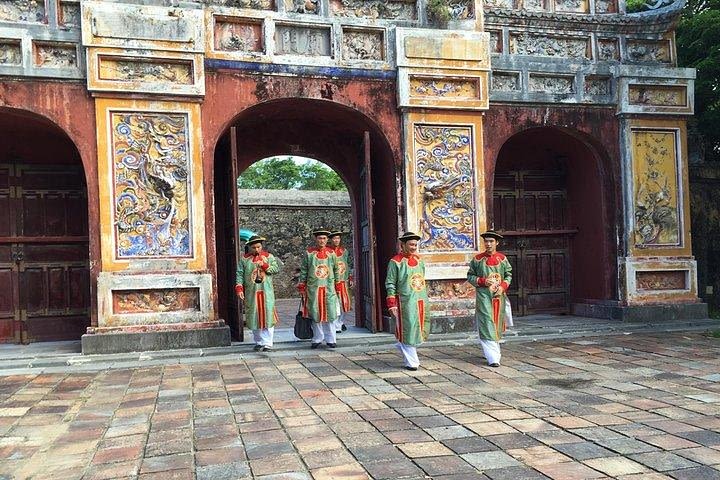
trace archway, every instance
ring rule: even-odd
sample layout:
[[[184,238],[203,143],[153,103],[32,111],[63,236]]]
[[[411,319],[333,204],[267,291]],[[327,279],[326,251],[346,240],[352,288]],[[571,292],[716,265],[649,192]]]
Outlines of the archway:
[[[571,313],[573,304],[613,301],[616,273],[614,203],[607,187],[608,176],[604,169],[599,147],[580,133],[556,127],[540,127],[526,130],[514,135],[503,144],[495,165],[493,196],[493,226],[507,237],[502,248],[513,265],[514,279],[509,293],[515,314],[519,316],[544,313]]]
[[[395,241],[376,243],[375,238],[394,239],[397,235],[398,214],[395,163],[389,143],[377,125],[360,112],[331,101],[292,98],[265,102],[252,106],[238,115],[218,142],[215,151],[215,174],[214,179],[218,297],[219,314],[228,322],[236,335],[240,332],[233,293],[236,235],[233,213],[233,182],[228,180],[258,160],[272,156],[292,154],[315,159],[328,165],[343,178],[349,187],[352,203],[357,206],[353,212],[356,290],[356,324],[374,331],[383,329],[379,285],[385,274],[384,260],[394,255]],[[301,239],[309,245],[312,238]]]
[[[79,339],[90,324],[90,286],[87,190],[81,157],[76,146],[60,128],[45,118],[30,112],[14,109],[0,109],[0,128],[4,138],[0,146],[0,342],[41,341]]]

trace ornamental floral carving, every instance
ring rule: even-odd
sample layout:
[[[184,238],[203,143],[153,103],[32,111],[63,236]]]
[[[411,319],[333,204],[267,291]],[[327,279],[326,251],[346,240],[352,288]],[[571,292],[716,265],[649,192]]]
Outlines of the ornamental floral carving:
[[[21,47],[19,42],[12,42],[0,41],[0,65],[22,65],[22,54]]]
[[[217,21],[214,30],[214,34],[215,50],[228,51],[251,52],[262,52],[262,25],[258,23],[221,21]]]
[[[635,244],[640,247],[653,246],[679,246],[681,237],[679,218],[679,189],[677,175],[676,131],[648,130],[633,130],[632,139],[635,193]]]
[[[478,87],[477,80],[469,79],[440,79],[417,77],[410,77],[410,88],[412,96],[421,97],[470,98],[478,98]]]
[[[471,299],[475,299],[475,288],[465,280],[435,280],[427,282],[428,292],[428,296],[435,300],[448,300]]]
[[[415,0],[331,0],[330,5],[333,16],[340,17],[351,17],[377,19],[410,20],[416,20],[416,5]]]
[[[584,92],[586,95],[599,96],[605,96],[611,94],[611,81],[609,77],[586,77],[584,87]]]
[[[490,37],[490,49],[491,53],[502,53],[502,36],[501,32],[494,30],[488,30]]]
[[[240,8],[264,10],[274,10],[274,4],[273,0],[199,0],[203,3],[211,5],[216,5]]]
[[[587,0],[555,0],[555,10],[559,12],[588,13],[588,5]]]
[[[79,1],[60,1],[59,8],[59,20],[62,25],[69,26],[80,26],[80,5]]]
[[[310,14],[319,14],[319,0],[285,0],[286,11],[297,13]]]
[[[99,77],[103,80],[115,80],[138,81],[150,83],[156,82],[189,85],[193,84],[192,66],[190,62],[169,62],[142,60],[118,59],[108,57],[100,57],[100,68]]]
[[[667,41],[628,41],[627,50],[628,61],[637,63],[670,63],[671,58],[669,44]]]
[[[513,9],[513,0],[488,0],[483,4],[488,7],[502,9]]]
[[[383,61],[384,57],[384,36],[382,31],[365,31],[343,30],[343,58],[347,59]]]
[[[595,10],[597,14],[616,13],[617,11],[617,5],[615,0],[595,0]]]
[[[618,43],[616,39],[598,39],[598,50],[599,60],[604,61],[611,61],[619,59],[619,50]]]
[[[19,22],[42,23],[46,21],[46,13],[44,0],[5,0],[0,3],[0,21],[9,22]]]
[[[284,25],[276,27],[276,33],[275,37],[277,53],[280,54],[301,55],[314,56],[331,56],[331,46],[329,29],[323,28],[295,27]]]
[[[569,94],[574,93],[574,77],[564,76],[531,75],[529,79],[529,90],[533,92],[537,92],[555,94]]]
[[[511,35],[510,40],[510,50],[512,54],[525,55],[555,57],[587,58],[588,42],[588,38],[547,37],[523,33]]]
[[[470,19],[474,18],[474,0],[448,0],[448,10],[450,19],[455,20],[461,20]]]
[[[523,9],[530,11],[541,11],[545,10],[545,0],[523,0]]]
[[[505,73],[494,71],[492,74],[491,88],[493,91],[506,92],[513,92],[520,91],[519,73]]]
[[[71,68],[77,66],[77,51],[75,45],[67,45],[44,43],[34,43],[34,60],[35,66],[45,68]]]
[[[414,181],[417,187],[416,202],[420,218],[420,247],[427,251],[472,250],[476,249],[475,202],[473,144],[473,133],[471,127],[461,126],[441,126],[417,124],[414,128],[413,138],[414,144],[415,177]]]
[[[111,139],[115,212],[114,219],[117,258],[192,257],[191,220],[189,140],[189,118],[185,114],[120,112],[111,112]]]
[[[636,272],[636,285],[638,290],[687,290],[686,277],[687,271],[669,270],[671,271],[644,271]]]

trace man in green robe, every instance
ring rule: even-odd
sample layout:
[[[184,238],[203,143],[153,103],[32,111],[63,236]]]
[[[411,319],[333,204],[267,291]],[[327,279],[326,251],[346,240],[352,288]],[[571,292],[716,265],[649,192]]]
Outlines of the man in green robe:
[[[270,351],[273,344],[274,327],[278,320],[275,304],[275,297],[272,280],[272,276],[280,271],[277,259],[271,254],[262,248],[265,237],[254,235],[246,243],[246,253],[237,261],[235,294],[244,302],[245,324],[252,330],[255,343],[254,351]]]
[[[336,279],[338,275],[337,264],[337,258],[333,249],[326,246],[331,231],[320,229],[313,232],[316,245],[307,249],[302,258],[301,263],[298,288],[302,298],[302,315],[314,319],[312,326],[314,335],[311,341],[311,348],[318,348],[324,341],[329,348],[336,348],[335,322],[338,316],[336,290]]]
[[[490,367],[499,367],[501,356],[499,343],[506,328],[505,320],[506,312],[506,293],[512,279],[512,268],[505,255],[497,251],[498,243],[504,238],[499,234],[491,230],[481,234],[484,241],[485,252],[478,254],[471,260],[467,277],[467,281],[476,288],[476,304],[475,321],[484,355]]]
[[[341,245],[342,241],[342,232],[338,231],[334,231],[329,235],[330,248],[334,249],[337,259],[337,266],[338,276],[336,279],[339,317],[335,324],[336,333],[347,330],[345,323],[345,318],[348,312],[352,310],[352,297],[350,293],[350,288],[352,288],[353,279],[351,273],[350,266],[349,251]]]
[[[401,252],[390,260],[385,284],[387,295],[386,304],[396,323],[395,334],[398,341],[396,346],[403,356],[405,369],[413,371],[417,370],[420,364],[416,348],[428,338],[431,326],[429,315],[429,303],[425,279],[425,265],[418,255],[418,243],[420,236],[412,232],[407,232],[399,238],[401,245]]]

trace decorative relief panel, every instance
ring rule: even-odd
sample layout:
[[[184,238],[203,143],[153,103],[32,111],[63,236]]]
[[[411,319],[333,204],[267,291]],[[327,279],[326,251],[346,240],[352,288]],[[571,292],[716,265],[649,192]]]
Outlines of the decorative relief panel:
[[[330,0],[330,8],[333,16],[340,17],[351,17],[377,19],[400,20],[415,20],[417,17],[415,0]]]
[[[191,223],[189,141],[189,120],[186,114],[128,112],[110,112],[110,119],[114,201],[114,221],[117,258],[191,257]]]
[[[140,59],[99,56],[98,61],[99,80],[155,82],[188,85],[193,84],[192,63],[180,61],[174,62],[145,59]]]
[[[330,32],[330,28],[318,27],[298,27],[286,25],[277,25],[275,35],[276,53],[282,55],[324,56],[332,56]]]
[[[172,10],[157,7],[126,5],[121,6],[108,3],[90,2],[84,4],[90,9],[91,34],[96,37],[115,39],[115,43],[125,44],[128,40],[144,40],[187,43],[195,42],[197,33],[195,30],[197,18],[188,14],[188,10],[183,11],[184,15],[172,15]]]
[[[647,85],[629,85],[628,97],[629,103],[633,105],[663,106],[678,107],[687,107],[687,86],[669,86]]]
[[[43,23],[47,23],[45,0],[4,0],[0,2],[0,21],[7,22],[20,22]]]
[[[420,222],[420,247],[427,252],[435,252],[476,249],[475,192],[473,147],[474,143],[472,127],[466,126],[442,126],[415,124],[413,133],[415,172],[414,181],[417,187],[415,200]]]
[[[598,39],[598,59],[602,61],[612,61],[620,59],[618,41],[617,39]]]
[[[416,76],[410,75],[410,95],[416,97],[434,97],[457,98],[477,98],[479,95],[479,90],[478,79],[448,78],[435,78]]]
[[[447,300],[475,299],[475,288],[465,280],[431,280],[426,283],[428,288],[428,295],[431,299],[440,301]]]
[[[238,8],[262,10],[275,10],[275,5],[273,0],[200,0],[200,3]]]
[[[510,39],[510,54],[556,57],[589,58],[589,38],[549,37],[522,33],[520,34],[511,34]]]
[[[574,81],[574,77],[568,76],[559,76],[539,75],[531,74],[529,80],[529,90],[532,92],[536,92],[556,94],[570,94],[575,92]]]
[[[77,27],[81,25],[81,17],[80,2],[76,0],[59,0],[58,8],[59,24],[66,26],[72,26]]]
[[[627,39],[627,53],[628,61],[636,63],[671,63],[672,60],[670,48],[670,42],[667,40],[652,41],[634,40]]]
[[[589,5],[587,0],[555,0],[555,11],[558,12],[581,13],[589,13]]]
[[[448,0],[448,7],[450,18],[453,20],[462,20],[475,18],[474,7],[474,0]]]
[[[384,32],[377,30],[363,30],[343,29],[342,48],[343,59],[370,60],[381,61],[385,59],[385,51]]]
[[[50,43],[38,42],[33,42],[33,48],[34,66],[42,68],[77,68],[77,47],[73,44]]]
[[[639,247],[658,246],[681,246],[680,201],[678,179],[676,130],[655,130],[633,129],[631,134],[634,177],[635,229],[634,233],[635,245]]]
[[[287,12],[310,14],[319,14],[319,0],[284,0],[285,4],[285,8]]]
[[[595,9],[596,13],[601,14],[613,13],[617,13],[618,9],[617,8],[617,4],[616,0],[595,0]]]
[[[636,288],[639,290],[688,290],[687,279],[688,271],[668,270],[670,271],[636,271]]]
[[[585,78],[584,89],[584,93],[587,95],[591,95],[595,96],[602,95],[611,95],[611,77],[590,76]]]
[[[521,90],[519,73],[492,71],[492,78],[491,89],[495,91],[504,92],[515,92]]]
[[[543,11],[547,9],[546,4],[546,0],[520,0],[522,3],[522,9],[530,11]]]
[[[19,40],[0,39],[0,65],[4,65],[8,66],[15,65],[22,65],[22,55],[21,44]]]
[[[502,32],[494,30],[487,30],[490,35],[490,53],[502,53],[503,47]]]
[[[263,35],[262,24],[258,22],[230,20],[219,17],[215,17],[214,32],[214,49],[220,51],[247,52],[263,52]]]
[[[200,311],[199,288],[185,288],[181,289],[139,290],[117,290],[112,292],[112,309],[114,314],[126,314],[191,311]]]
[[[503,9],[512,9],[513,7],[513,0],[488,0],[484,2],[484,6],[485,5],[489,7]]]

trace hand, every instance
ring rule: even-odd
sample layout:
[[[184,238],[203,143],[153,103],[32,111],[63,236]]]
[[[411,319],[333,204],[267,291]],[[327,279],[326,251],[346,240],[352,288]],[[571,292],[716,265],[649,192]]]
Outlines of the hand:
[[[390,307],[389,310],[392,316],[397,320],[398,318],[399,312],[398,307]]]
[[[240,291],[241,292],[237,292],[237,297],[244,302],[245,298],[244,292]]]

